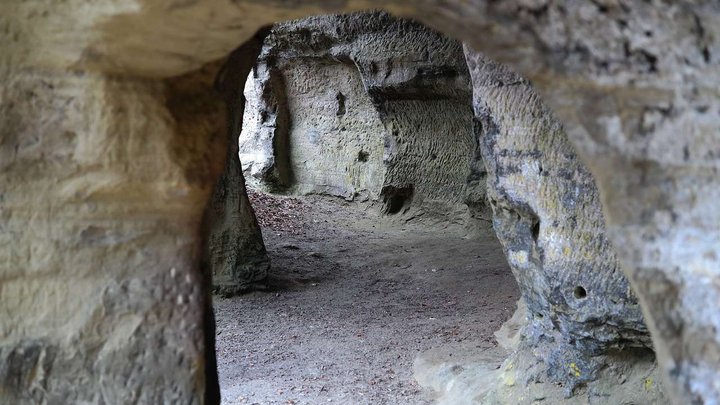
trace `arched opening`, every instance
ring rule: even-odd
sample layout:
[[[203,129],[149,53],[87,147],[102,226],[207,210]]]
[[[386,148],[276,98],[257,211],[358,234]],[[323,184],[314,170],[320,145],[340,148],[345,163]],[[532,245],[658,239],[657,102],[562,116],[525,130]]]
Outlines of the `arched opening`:
[[[457,363],[449,380],[440,364],[454,363],[451,353],[418,357],[425,387],[458,386],[455,390],[436,393],[451,404],[470,394],[485,401],[513,402],[540,394],[558,403],[582,397],[629,401],[658,395],[657,387],[638,394],[635,388],[638,378],[653,378],[653,355],[639,308],[607,245],[594,179],[577,158],[559,123],[542,104],[529,82],[505,67],[417,23],[378,13],[320,16],[277,25],[269,35],[245,86],[247,106],[239,150],[247,180],[255,187],[269,192],[296,195],[319,194],[367,205],[383,222],[404,224],[420,219],[436,226],[444,220],[480,231],[480,240],[494,240],[491,230],[478,224],[491,216],[504,252],[518,282],[529,314],[516,342],[506,349],[480,350],[486,359],[477,364]],[[330,212],[342,212],[358,225],[364,222],[337,205],[318,221],[333,223],[333,231],[306,225],[310,240],[339,231],[364,233],[371,228],[345,227]],[[271,236],[276,261],[288,263],[286,248],[293,253],[308,242],[294,237],[284,241],[280,232]],[[458,382],[498,378],[537,382],[498,388],[472,388]],[[232,336],[253,326],[220,321],[229,341],[223,341],[221,351],[232,352]],[[486,269],[475,254],[454,260],[477,268],[479,278]],[[382,257],[383,252],[371,243],[355,245],[365,256]],[[354,255],[345,251],[328,262],[342,268],[354,268],[344,257]],[[639,353],[620,360],[612,353],[620,344]],[[225,303],[222,313],[239,313],[243,300]],[[236,379],[226,378],[238,390],[249,389],[238,380],[251,374],[232,372]],[[302,370],[288,366],[286,375],[292,382],[303,378]],[[576,288],[578,284],[593,285],[596,295]],[[312,400],[338,399],[331,390]],[[370,237],[387,240],[399,228]],[[301,295],[288,294],[298,299],[285,305],[303,307]],[[411,304],[422,296],[407,295],[404,303]],[[258,201],[274,201],[271,195],[259,194]],[[407,288],[426,291],[429,287],[421,283]],[[360,286],[363,279],[348,279],[346,284]],[[278,401],[280,397],[264,396],[253,400]],[[228,368],[236,370],[240,360],[231,359]],[[619,388],[607,388],[607,381],[618,381]],[[349,384],[341,380],[327,383],[339,387]],[[308,274],[311,284],[319,285],[318,277]],[[498,285],[490,292],[497,293],[508,289]],[[437,238],[434,245],[441,245],[450,239]],[[490,297],[502,303],[508,295]],[[314,260],[321,274],[323,260]],[[454,250],[454,245],[444,245],[439,250]],[[338,288],[335,293],[358,295]],[[273,340],[271,334],[254,340]],[[352,311],[336,318],[352,318]],[[292,259],[302,268],[302,257]],[[275,270],[275,282],[284,277]],[[260,385],[259,375],[250,380]],[[324,204],[316,199],[309,206]]]
[[[493,230],[482,174],[472,171],[483,163],[477,162],[470,79],[461,44],[418,23],[377,12],[312,17],[275,25],[246,83],[243,127],[239,137],[239,154],[251,203],[260,224],[270,263],[267,278],[256,281],[255,291],[231,298],[216,298],[218,366],[223,402],[271,403],[275,402],[340,403],[385,402],[415,404],[428,402],[432,396],[416,384],[414,372],[430,376],[437,363],[425,360],[412,367],[418,354],[452,343],[458,358],[479,347],[496,348],[495,331],[513,313],[519,292]]]

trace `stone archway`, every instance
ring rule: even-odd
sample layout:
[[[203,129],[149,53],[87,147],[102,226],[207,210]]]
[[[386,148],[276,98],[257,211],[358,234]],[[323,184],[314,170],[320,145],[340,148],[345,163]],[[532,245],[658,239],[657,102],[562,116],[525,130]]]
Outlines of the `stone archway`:
[[[354,10],[374,5],[366,2],[318,2],[313,5],[253,1],[193,3],[148,0],[132,3],[49,5],[9,2],[1,6],[6,41],[1,62],[5,84],[1,95],[3,128],[1,139],[4,233],[2,294],[4,307],[2,353],[5,381],[19,381],[21,399],[56,395],[65,399],[119,399],[159,402],[167,398],[200,398],[204,390],[201,274],[197,270],[199,224],[211,184],[220,171],[211,151],[223,150],[210,125],[190,135],[179,126],[189,116],[175,117],[163,79],[199,69],[203,64],[221,58],[263,24],[313,14]],[[400,2],[376,4],[394,13],[415,17],[510,66],[530,79],[564,124],[565,129],[599,184],[608,231],[628,276],[640,298],[664,375],[677,403],[713,402],[720,396],[717,384],[720,343],[717,307],[720,215],[713,209],[719,196],[717,94],[718,6],[711,2],[658,5],[642,2],[535,2],[425,2],[411,7]],[[76,387],[90,376],[102,376],[86,393]],[[184,364],[183,371],[168,376],[163,371]],[[67,377],[56,380],[51,370],[63,369]],[[124,390],[128,381],[139,390]]]

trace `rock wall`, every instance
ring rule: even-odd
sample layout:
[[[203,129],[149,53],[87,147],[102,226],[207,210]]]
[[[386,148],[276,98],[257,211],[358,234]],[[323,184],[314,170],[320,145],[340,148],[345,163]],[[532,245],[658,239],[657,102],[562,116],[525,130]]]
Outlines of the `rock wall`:
[[[168,0],[35,2],[11,0],[0,3],[0,68],[4,85],[0,92],[0,168],[2,231],[0,271],[4,315],[0,340],[3,360],[3,392],[22,402],[37,403],[33,395],[99,402],[100,395],[115,403],[139,394],[147,402],[197,402],[204,394],[202,325],[201,274],[195,263],[199,221],[220,167],[204,156],[218,141],[207,133],[182,134],[164,101],[165,79],[197,70],[208,63],[224,57],[263,25],[317,14],[344,12],[374,6],[416,18],[509,66],[530,80],[564,125],[567,135],[598,182],[609,236],[642,306],[669,392],[677,404],[720,402],[720,315],[714,309],[720,299],[720,213],[715,208],[720,195],[719,102],[720,6],[714,1],[571,0],[445,1],[238,1],[177,2]],[[30,367],[25,364],[48,364],[50,350],[24,350],[33,347],[55,348],[57,367]],[[83,244],[79,235],[85,226],[97,226],[84,234],[96,242]]]
[[[283,76],[290,124],[286,134],[276,134],[287,139],[288,151],[277,150],[275,154],[287,153],[292,182],[288,185],[297,193],[321,193],[339,196],[350,200],[362,194],[366,197],[377,198],[383,179],[383,127],[363,86],[359,71],[351,64],[313,59],[297,59],[284,63],[280,70]]]
[[[251,100],[240,141],[240,154],[246,176],[262,188],[277,189],[281,185],[297,193],[323,193],[351,199],[382,200],[385,212],[392,214],[414,209],[429,212],[447,212],[450,206],[460,206],[465,199],[473,146],[469,80],[460,44],[414,22],[394,18],[385,13],[374,12],[310,18],[276,26],[256,69],[246,85],[246,97]],[[484,188],[474,188],[475,199],[483,206]]]
[[[474,105],[480,149],[488,172],[488,197],[493,210],[494,228],[503,246],[527,307],[527,322],[522,331],[517,352],[505,363],[502,378],[514,382],[508,387],[519,392],[503,394],[507,403],[530,403],[535,396],[533,383],[550,382],[562,386],[566,396],[577,395],[591,403],[602,401],[628,380],[628,368],[653,358],[649,333],[643,321],[641,310],[606,236],[598,189],[590,173],[578,158],[560,124],[542,102],[530,83],[502,65],[466,48],[468,64],[473,79]],[[658,385],[638,385],[634,390],[637,396],[633,401],[645,402],[658,395]],[[651,379],[653,368],[651,361],[642,372]]]
[[[70,74],[38,70],[15,70],[3,67],[0,94],[0,261],[0,390],[3,404],[67,403],[161,403],[170,401],[203,404],[207,376],[212,381],[213,374],[205,371],[206,281],[198,269],[200,246],[197,236],[203,210],[219,167],[212,163],[214,153],[222,152],[224,136],[223,109],[216,110],[212,101],[201,110],[187,109],[197,88],[135,78],[122,78],[90,73]]]
[[[566,125],[568,133],[597,179],[601,192],[608,231],[625,271],[640,299],[663,373],[670,385],[667,390],[677,403],[720,403],[720,312],[706,310],[720,303],[720,215],[714,207],[720,194],[720,122],[717,118],[720,105],[717,89],[720,72],[717,68],[720,48],[720,5],[714,2],[681,2],[664,5],[639,2],[588,8],[574,5],[563,15],[554,7],[549,7],[544,24],[537,24],[534,31],[539,40],[558,51],[573,49],[563,61],[553,60],[564,80],[547,86],[544,95]],[[550,25],[575,33],[572,41],[540,28]]]

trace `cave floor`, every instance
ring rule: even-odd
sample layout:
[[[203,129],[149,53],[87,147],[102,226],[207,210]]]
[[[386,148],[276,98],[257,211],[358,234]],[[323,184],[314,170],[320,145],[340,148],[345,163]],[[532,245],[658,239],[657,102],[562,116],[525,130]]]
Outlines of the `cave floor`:
[[[413,379],[413,361],[418,354],[430,349],[459,342],[485,347],[496,345],[493,333],[514,311],[519,291],[491,228],[470,237],[459,227],[409,223],[378,217],[375,210],[339,200],[313,196],[294,198],[271,196],[255,192],[251,194],[272,263],[268,284],[262,290],[232,298],[215,297],[218,367],[224,404],[427,404],[430,400]]]

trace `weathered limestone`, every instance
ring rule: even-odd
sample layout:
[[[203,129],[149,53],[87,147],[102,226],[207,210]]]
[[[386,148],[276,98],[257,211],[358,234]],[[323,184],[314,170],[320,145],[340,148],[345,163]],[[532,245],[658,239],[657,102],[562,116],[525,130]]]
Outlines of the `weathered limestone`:
[[[194,89],[145,79],[111,77],[92,73],[66,73],[2,68],[0,96],[0,265],[0,389],[3,404],[67,403],[161,403],[171,401],[200,404],[205,394],[206,377],[214,378],[205,368],[205,337],[206,279],[198,270],[199,245],[196,231],[215,176],[208,158],[223,145],[224,134],[213,121],[221,116],[196,111],[176,120],[173,116],[193,102]],[[182,121],[194,130],[179,131],[177,125]]]
[[[666,8],[643,2],[585,4],[573,2],[565,5],[555,4],[520,17],[525,24],[533,24],[532,35],[541,46],[554,51],[544,55],[546,69],[534,81],[566,126],[566,130],[597,179],[603,202],[607,228],[626,273],[641,301],[663,372],[670,385],[665,389],[677,403],[714,403],[720,401],[720,337],[717,333],[720,314],[706,308],[715,308],[720,300],[719,278],[720,218],[714,209],[720,188],[718,177],[720,138],[717,59],[720,37],[718,30],[719,4],[709,2],[678,2]],[[508,8],[502,13],[516,13]]]
[[[212,276],[213,291],[222,295],[232,295],[250,289],[252,285],[265,279],[270,264],[265,249],[260,229],[247,196],[240,162],[238,158],[238,146],[237,139],[241,130],[245,102],[242,92],[244,82],[256,60],[269,29],[263,29],[229,56],[216,82],[226,101],[228,112],[227,147],[225,168],[216,185],[208,210],[207,218],[209,230],[209,238],[206,249]]]
[[[472,140],[469,77],[460,44],[417,23],[392,17],[385,13],[374,12],[309,18],[277,25],[268,39],[262,56],[246,86],[246,95],[250,101],[240,142],[240,154],[246,175],[257,186],[273,189],[289,189],[296,193],[323,193],[351,199],[383,200],[385,212],[392,214],[411,209],[442,213],[463,207],[474,144]],[[484,206],[484,186],[474,181],[470,190],[478,213]]]
[[[406,198],[420,197],[458,201],[469,172],[473,143],[465,136],[471,132],[463,110],[468,109],[468,80],[464,57],[460,62],[458,44],[421,27],[377,12],[344,16],[315,17],[276,26],[254,75],[249,78],[246,90],[255,110],[247,112],[240,151],[248,173],[276,188],[284,171],[277,164],[278,144],[289,144],[286,178],[293,178],[296,192],[322,192],[352,199],[364,190],[372,199],[389,190]],[[640,309],[606,237],[598,191],[588,170],[580,163],[565,133],[526,80],[501,65],[470,51],[467,57],[473,81],[478,153],[471,165],[478,174],[470,178],[471,185],[487,181],[495,225],[530,312],[519,348],[507,363],[505,377],[517,382],[495,401],[517,404],[559,384],[567,397],[575,394],[595,403],[608,397],[612,385],[622,385],[628,378],[628,364],[643,363],[633,374],[642,374],[649,381],[656,381],[649,333],[644,324]],[[642,402],[658,395],[658,383],[648,385],[641,378],[639,385],[625,389]],[[391,201],[385,208],[391,214],[405,208],[406,201]],[[524,392],[525,386],[537,392]]]
[[[201,132],[190,138],[180,136],[163,101],[161,79],[186,73],[227,55],[261,26],[276,21],[377,6],[418,19],[458,38],[530,79],[565,127],[565,131],[598,182],[608,233],[642,306],[669,392],[678,404],[720,402],[720,338],[718,331],[720,213],[715,209],[720,191],[718,60],[720,53],[720,5],[714,1],[647,2],[638,0],[502,1],[269,1],[265,0],[182,2],[170,0],[34,2],[11,0],[0,3],[2,93],[0,165],[2,233],[0,246],[3,314],[0,341],[4,360],[43,339],[42,347],[56,347],[56,366],[34,374],[24,361],[3,361],[3,373],[36,378],[24,385],[2,378],[3,389],[16,397],[53,396],[63,401],[126,398],[138,393],[148,402],[198,402],[203,390],[200,292],[194,293],[201,276],[195,265],[198,223],[217,171],[205,158],[190,163],[209,149],[214,139]],[[94,242],[82,245],[78,236],[85,226],[96,226]],[[208,174],[207,182],[198,182],[197,169]],[[53,85],[41,91],[39,76]],[[135,316],[141,317],[140,327],[133,328]],[[43,365],[50,357],[37,355]]]
[[[663,370],[671,385],[668,389],[678,403],[720,403],[720,312],[714,310],[720,301],[720,215],[715,207],[720,196],[720,122],[716,119],[720,108],[717,85],[720,75],[717,66],[720,36],[718,4],[700,2],[692,5],[684,3],[662,10],[640,3],[625,8],[613,7],[602,13],[593,10],[601,24],[610,25],[625,21],[628,28],[618,30],[613,40],[626,45],[621,49],[604,45],[591,49],[590,80],[581,85],[563,86],[549,94],[556,109],[568,126],[568,131],[594,173],[603,194],[603,202],[608,229],[629,278],[642,301],[646,318],[653,334],[655,348]]]
[[[255,184],[269,188],[292,189],[294,193],[321,193],[338,196],[351,200],[358,197],[377,199],[383,182],[383,126],[364,88],[359,72],[352,64],[333,61],[328,56],[327,60],[300,58],[283,61],[281,66],[261,62],[257,70],[274,72],[264,76],[265,81],[276,75],[283,77],[271,90],[264,93],[271,96],[282,91],[284,105],[271,104],[271,110],[256,110],[249,113],[259,118],[259,125],[247,125],[241,137],[241,159],[249,179],[255,180]],[[284,118],[276,113],[286,111],[288,125],[278,127],[277,122]],[[282,161],[282,154],[287,155],[284,167],[275,165],[275,161]],[[267,89],[271,85],[266,81],[255,85]],[[264,149],[269,151],[256,159],[253,155]],[[249,94],[250,99],[262,99]],[[255,84],[256,80],[249,80],[248,84]],[[247,116],[245,122],[254,123]]]
[[[575,393],[591,403],[601,403],[629,378],[627,368],[618,363],[633,364],[653,355],[649,353],[650,338],[637,301],[606,238],[598,191],[589,172],[578,159],[562,127],[540,100],[530,83],[506,67],[466,48],[466,54],[473,83],[478,142],[488,173],[488,195],[494,214],[494,227],[503,246],[527,307],[527,325],[523,328],[517,350],[504,366],[502,377],[515,392],[501,394],[503,403],[532,403],[537,387],[532,384],[551,382],[563,386],[567,397]],[[629,389],[637,395],[632,401],[646,402],[657,388],[657,383],[650,386],[641,381],[637,387]],[[644,374],[652,381],[652,360]]]

